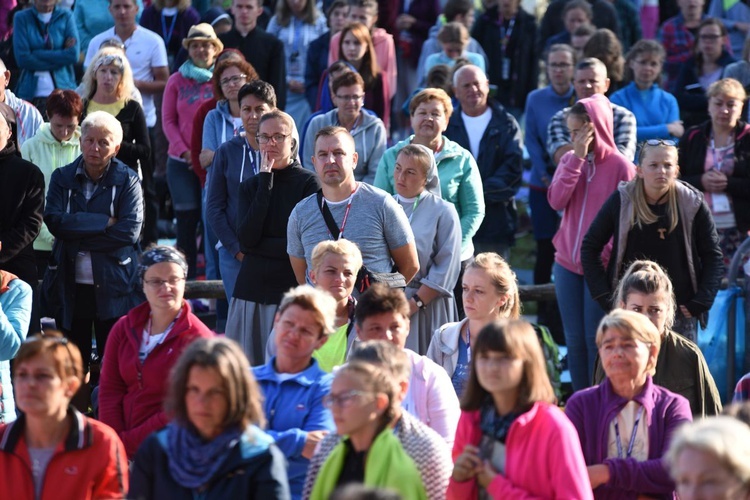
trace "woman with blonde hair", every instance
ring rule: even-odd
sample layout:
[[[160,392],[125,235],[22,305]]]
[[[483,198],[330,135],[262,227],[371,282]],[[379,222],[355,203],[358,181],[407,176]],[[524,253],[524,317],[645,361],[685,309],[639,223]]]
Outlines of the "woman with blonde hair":
[[[159,498],[190,499],[199,494],[208,498],[251,498],[290,499],[284,456],[267,433],[260,429],[265,423],[261,392],[248,366],[249,362],[235,342],[224,338],[198,339],[184,351],[171,373],[166,408],[175,418],[166,428],[150,436],[139,449],[134,462],[129,496],[133,498]]]
[[[672,141],[648,140],[642,147],[635,179],[620,185],[604,204],[591,224],[581,246],[581,260],[586,280],[592,296],[606,311],[611,309],[615,299],[612,295],[629,262],[640,259],[649,259],[661,265],[672,279],[679,307],[676,318],[675,329],[693,342],[696,337],[696,318],[703,319],[713,302],[723,275],[723,267],[718,239],[711,214],[702,194],[692,186],[678,180],[679,170],[677,149]],[[612,240],[612,254],[606,269],[603,262],[602,251]]]
[[[140,103],[132,98],[135,87],[131,66],[123,51],[114,47],[106,47],[99,50],[87,68],[83,78],[83,120],[90,113],[97,111],[105,111],[116,117],[123,127],[123,139],[117,157],[136,172],[140,172],[151,181],[152,176],[150,156],[152,151],[144,112]]]
[[[750,125],[740,118],[747,95],[745,88],[735,79],[725,78],[711,85],[707,91],[709,120],[687,131],[679,145],[679,156],[682,179],[703,193],[716,225],[721,250],[727,267],[740,244],[744,241],[750,228],[750,167],[748,161],[750,157]]]
[[[472,354],[477,336],[483,328],[494,321],[501,319],[520,319],[521,304],[516,276],[506,261],[496,253],[481,253],[476,256],[474,260],[467,265],[462,279],[463,299],[466,318],[459,322],[446,324],[436,330],[429,345],[426,356],[443,367],[451,378],[456,392],[460,397],[469,378]]]
[[[655,383],[686,398],[690,403],[692,412],[695,417],[703,417],[715,415],[721,412],[722,408],[720,395],[703,355],[698,346],[693,342],[673,331],[677,307],[672,282],[663,268],[655,262],[639,259],[631,264],[620,281],[615,294],[615,300],[617,307],[646,315],[661,333],[661,346],[653,379]],[[606,375],[602,369],[601,362],[597,362],[593,382],[600,383]]]
[[[661,334],[646,315],[619,309],[605,316],[597,331],[596,342],[606,377],[601,384],[573,393],[564,411],[577,430],[595,498],[633,498],[638,496],[657,497],[673,496],[674,485],[662,463],[662,459],[670,444],[674,431],[684,423],[693,420],[689,404],[685,398],[654,384],[652,379],[661,344]]]
[[[573,498],[584,500],[592,498],[581,449],[571,424],[555,405],[556,399],[546,369],[544,356],[533,327],[529,323],[519,320],[502,320],[489,323],[479,334],[474,345],[470,376],[461,403],[462,412],[453,449],[454,468],[447,493],[448,498],[497,498]]]
[[[681,500],[697,500],[701,499],[722,500],[750,500],[750,427],[735,418],[724,416],[719,416],[684,425],[676,434],[665,458],[676,486],[676,492]]]

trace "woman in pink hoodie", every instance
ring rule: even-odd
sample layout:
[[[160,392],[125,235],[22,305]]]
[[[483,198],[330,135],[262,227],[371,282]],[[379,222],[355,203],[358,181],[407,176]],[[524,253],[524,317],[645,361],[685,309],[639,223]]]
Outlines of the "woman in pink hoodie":
[[[500,320],[483,328],[472,347],[471,374],[466,386],[461,405],[462,411],[453,448],[454,468],[446,495],[448,500],[464,500],[480,498],[480,491],[495,499],[529,499],[533,498],[590,500],[593,496],[583,455],[574,427],[561,410],[554,405],[555,396],[545,368],[545,359],[535,332],[529,323],[517,320]]]
[[[595,340],[597,327],[605,312],[591,296],[583,275],[580,253],[582,241],[591,223],[606,200],[616,189],[619,182],[631,180],[635,174],[635,166],[617,150],[613,136],[613,114],[610,101],[603,95],[595,94],[576,103],[569,111],[567,122],[574,149],[566,153],[561,159],[548,190],[548,199],[552,208],[563,213],[560,227],[552,241],[556,249],[554,272],[556,295],[562,318],[568,353],[568,361],[574,390],[580,390],[591,385],[597,350]],[[611,246],[609,242],[602,254],[603,261],[608,262]]]

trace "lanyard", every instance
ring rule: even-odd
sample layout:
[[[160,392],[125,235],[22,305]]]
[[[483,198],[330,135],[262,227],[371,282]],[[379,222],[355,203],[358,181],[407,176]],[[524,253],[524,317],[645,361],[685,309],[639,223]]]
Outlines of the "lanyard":
[[[418,206],[422,196],[420,192],[420,195],[418,195],[413,203],[411,213],[408,218],[409,223],[411,224],[412,219],[415,212]],[[404,201],[406,200],[399,195],[399,200]]]
[[[341,226],[339,230],[339,234],[338,238],[339,240],[343,238],[344,230],[347,222],[351,207],[354,194],[357,190],[358,184],[352,191],[348,201],[344,217]],[[326,202],[324,197],[321,202],[324,206]]]
[[[177,19],[178,15],[176,14],[172,16],[171,24],[168,31],[166,25],[166,16],[163,12],[161,15],[162,32],[166,47],[168,46],[173,34]]]
[[[515,17],[509,20],[509,24],[507,30],[502,24],[500,28],[501,34],[501,42],[502,56],[505,57],[505,55],[510,38],[511,38],[515,23]]]
[[[307,46],[307,30],[304,29],[303,22],[293,17],[291,29],[289,31],[289,44],[292,49],[290,57],[294,58],[299,57],[299,48],[301,35],[302,35],[303,41],[302,45]]]
[[[468,321],[467,323],[466,336],[465,340],[467,347],[467,363],[470,363],[471,359],[471,351],[470,338],[471,340],[470,327]]]
[[[614,427],[615,433],[618,458],[630,458],[634,445],[639,423],[643,412],[643,405],[638,410],[634,424],[628,447],[627,452],[625,456],[623,456],[623,452],[621,440],[619,431],[619,427],[617,417],[615,418]]]

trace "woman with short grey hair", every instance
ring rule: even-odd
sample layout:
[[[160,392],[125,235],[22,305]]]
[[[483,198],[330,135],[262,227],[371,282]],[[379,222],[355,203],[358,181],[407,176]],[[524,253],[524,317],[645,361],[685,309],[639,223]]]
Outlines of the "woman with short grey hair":
[[[143,301],[137,269],[138,243],[143,221],[143,199],[139,177],[116,157],[122,140],[122,128],[116,118],[102,110],[89,114],[81,126],[81,156],[68,165],[53,171],[47,195],[44,220],[55,239],[43,286],[42,314],[55,319],[58,327],[78,346],[83,355],[84,371],[88,370],[92,350],[91,331],[95,330],[98,354],[103,354],[109,331],[118,318]]]

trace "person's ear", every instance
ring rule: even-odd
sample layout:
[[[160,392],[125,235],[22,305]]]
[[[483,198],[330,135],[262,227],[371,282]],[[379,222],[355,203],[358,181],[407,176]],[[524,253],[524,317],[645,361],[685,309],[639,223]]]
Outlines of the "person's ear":
[[[70,376],[64,381],[65,389],[65,396],[68,398],[73,398],[79,389],[81,385],[81,381],[78,377],[74,376]]]
[[[325,334],[321,332],[316,344],[316,350],[321,348],[329,339],[330,335],[325,335]]]
[[[121,147],[121,144],[117,144],[115,147],[115,151],[113,156],[117,156]]]
[[[375,400],[375,404],[379,414],[383,414],[389,406],[389,399],[387,395],[383,393],[377,393]]]
[[[606,93],[609,89],[611,82],[610,78],[606,78],[605,81],[605,88],[604,92]]]
[[[310,280],[313,284],[314,285],[316,285],[316,274],[314,270],[309,270],[308,273]]]
[[[275,330],[280,319],[281,315],[278,311],[275,315],[273,323],[273,329]]]

